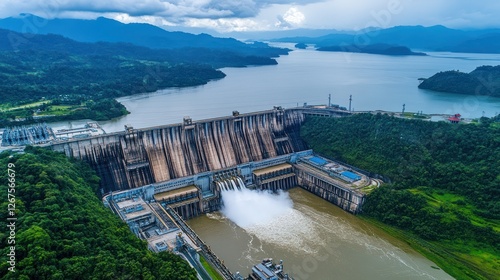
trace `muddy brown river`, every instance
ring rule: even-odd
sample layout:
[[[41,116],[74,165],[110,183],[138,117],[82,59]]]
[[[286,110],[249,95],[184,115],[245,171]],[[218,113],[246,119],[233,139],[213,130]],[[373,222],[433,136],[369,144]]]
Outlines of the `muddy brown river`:
[[[252,266],[264,258],[270,257],[276,261],[283,260],[286,273],[297,279],[446,279],[453,279],[433,263],[410,248],[406,243],[391,236],[374,226],[311,194],[299,187],[277,195],[247,190],[224,192],[223,197],[226,207],[222,211],[201,216],[187,222],[219,257],[232,272],[239,271],[243,276],[247,276]]]

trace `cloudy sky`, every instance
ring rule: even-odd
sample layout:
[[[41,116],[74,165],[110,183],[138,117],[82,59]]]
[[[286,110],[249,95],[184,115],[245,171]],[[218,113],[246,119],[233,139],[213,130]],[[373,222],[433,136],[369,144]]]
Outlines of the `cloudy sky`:
[[[22,13],[32,13],[45,18],[81,18],[90,19],[102,16],[119,20],[123,22],[147,22],[160,26],[209,28],[220,32],[243,31],[281,30],[298,28],[333,29],[349,30],[370,27],[387,27],[397,25],[433,25],[440,24],[455,28],[500,27],[500,1],[496,0],[328,0],[174,0],[164,0],[0,0],[0,18],[12,16]]]

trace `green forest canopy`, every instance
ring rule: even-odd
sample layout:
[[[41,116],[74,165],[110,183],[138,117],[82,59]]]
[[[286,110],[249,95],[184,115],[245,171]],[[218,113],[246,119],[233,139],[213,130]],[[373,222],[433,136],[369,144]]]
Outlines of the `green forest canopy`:
[[[443,92],[477,95],[488,95],[500,97],[500,66],[481,66],[469,73],[465,73],[458,71],[448,71],[440,72],[427,79],[423,79],[423,81],[419,86],[419,88]]]
[[[363,214],[385,223],[413,233],[426,240],[443,245],[445,249],[460,257],[466,265],[462,272],[472,277],[467,279],[498,279],[500,275],[500,130],[499,116],[492,119],[482,118],[480,124],[457,125],[441,122],[434,122],[396,118],[385,115],[359,114],[350,117],[340,118],[331,118],[309,117],[302,127],[301,134],[310,147],[323,155],[340,160],[370,171],[388,176],[393,183],[382,187],[369,194],[363,208]],[[463,272],[470,270],[475,272]]]
[[[187,279],[197,280],[195,271],[181,258],[169,252],[153,253],[147,249],[147,244],[133,235],[128,226],[103,205],[96,194],[99,180],[95,173],[84,163],[69,159],[65,155],[40,148],[27,147],[24,155],[15,154],[11,159],[8,152],[0,153],[0,165],[5,170],[0,175],[0,190],[3,196],[1,207],[4,211],[0,211],[0,227],[6,230],[7,214],[7,186],[8,180],[7,169],[8,163],[13,163],[15,172],[16,222],[16,272],[9,272],[6,258],[9,248],[4,247],[7,242],[7,230],[0,231],[1,252],[0,275],[1,279],[126,279]]]
[[[243,67],[247,65],[266,65],[278,63],[269,55],[286,54],[287,50],[265,46],[251,48],[256,54],[248,55],[224,49],[214,49],[185,47],[177,49],[152,49],[125,43],[82,43],[55,34],[43,35],[23,34],[12,31],[0,29],[0,99],[3,103],[0,109],[0,126],[24,124],[16,122],[10,124],[10,120],[29,117],[25,122],[33,122],[33,110],[9,111],[10,108],[33,102],[60,100],[74,102],[78,101],[82,106],[73,110],[51,118],[44,117],[39,121],[57,121],[61,119],[72,119],[91,118],[95,120],[106,120],[126,114],[126,109],[120,104],[112,104],[113,113],[99,108],[104,106],[83,106],[88,101],[101,105],[110,104],[106,99],[146,92],[153,92],[164,88],[202,85],[212,80],[225,77],[224,73],[216,69],[222,67]],[[12,35],[23,39],[14,51],[9,39]],[[262,50],[262,56],[258,55],[258,50]]]

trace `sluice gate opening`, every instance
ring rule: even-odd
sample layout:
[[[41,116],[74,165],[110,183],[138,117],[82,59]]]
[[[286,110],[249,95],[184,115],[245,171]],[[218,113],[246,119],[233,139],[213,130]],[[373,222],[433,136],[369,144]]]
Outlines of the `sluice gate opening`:
[[[232,190],[240,190],[246,187],[244,182],[240,175],[240,171],[236,168],[226,170],[214,173],[214,178],[213,183],[216,187],[216,191],[219,193],[223,191]]]
[[[221,193],[223,191],[236,190],[240,190],[245,187],[245,185],[243,181],[240,177],[235,176],[230,178],[219,180],[215,182],[217,185],[218,189]]]
[[[154,195],[155,200],[163,206],[167,205],[176,211],[180,215],[185,219],[189,219],[197,216],[202,213],[201,204],[200,190],[196,186],[192,185],[177,189],[164,192],[160,193]]]

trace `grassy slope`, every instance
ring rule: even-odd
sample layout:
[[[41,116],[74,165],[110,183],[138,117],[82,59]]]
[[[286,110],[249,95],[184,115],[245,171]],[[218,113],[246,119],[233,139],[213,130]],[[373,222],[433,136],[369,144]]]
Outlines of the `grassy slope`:
[[[498,258],[492,250],[481,248],[468,244],[448,242],[433,242],[427,241],[409,232],[401,230],[365,216],[360,216],[360,218],[377,226],[396,238],[403,240],[414,249],[436,264],[442,269],[455,278],[461,280],[494,279],[498,279]]]
[[[200,261],[203,266],[213,280],[224,280],[224,278],[208,263],[202,255],[200,255]]]

